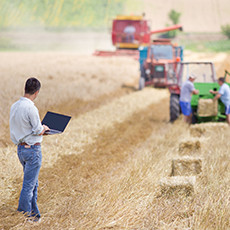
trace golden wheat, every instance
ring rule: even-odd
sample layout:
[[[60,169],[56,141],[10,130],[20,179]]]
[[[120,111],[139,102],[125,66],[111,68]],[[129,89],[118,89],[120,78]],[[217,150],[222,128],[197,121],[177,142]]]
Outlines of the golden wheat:
[[[16,212],[17,204],[22,181],[22,168],[16,156],[16,148],[11,143],[8,147],[0,148],[0,171],[1,175],[0,186],[0,229],[7,229],[150,229],[230,229],[229,218],[230,214],[229,205],[230,163],[229,148],[230,128],[225,124],[215,124],[211,123],[188,126],[180,119],[173,124],[167,123],[168,119],[169,98],[166,90],[149,89],[139,92],[135,92],[121,96],[91,108],[86,112],[73,117],[64,134],[44,138],[43,147],[43,163],[39,178],[39,186],[38,203],[43,219],[39,225],[29,225],[20,214]],[[3,71],[5,87],[1,86],[4,93],[2,103],[7,118],[9,105],[22,93],[22,87],[29,72],[36,71],[36,67],[30,59],[34,57],[34,62],[39,66],[35,74],[40,73],[43,86],[37,102],[38,108],[43,107],[44,111],[53,104],[64,103],[70,99],[88,98],[84,105],[91,105],[91,99],[99,100],[101,95],[110,94],[125,82],[135,86],[137,77],[135,72],[138,68],[137,63],[132,60],[122,59],[95,59],[90,57],[79,60],[79,67],[73,67],[75,55],[67,55],[62,57],[46,54],[20,54],[7,54],[1,54],[1,57],[8,57],[1,66]],[[172,169],[171,160],[178,157],[180,143],[191,143],[191,147],[183,145],[183,153],[192,149],[202,160],[202,173],[196,176],[195,193],[189,197],[183,196],[159,196],[159,183],[162,178],[169,178]],[[76,93],[73,88],[69,89],[71,77],[74,85],[85,81],[85,75],[90,83],[88,91],[80,87]],[[90,76],[90,72],[96,76],[110,76],[109,85],[97,81],[97,87]],[[58,102],[53,98],[49,101],[45,100],[57,92],[46,90],[47,85],[55,85],[62,94],[58,96]],[[202,130],[201,137],[192,137],[190,133],[192,129]],[[113,72],[114,76],[104,70],[104,63],[117,70]],[[60,67],[53,68],[60,61],[64,61],[63,72]],[[94,70],[88,68],[93,61],[96,66]],[[14,96],[6,93],[10,86]],[[124,79],[119,73],[127,73]],[[41,56],[45,62],[39,64]],[[127,65],[135,65],[129,69]],[[82,75],[77,71],[82,69]],[[75,70],[78,77],[74,77]]]

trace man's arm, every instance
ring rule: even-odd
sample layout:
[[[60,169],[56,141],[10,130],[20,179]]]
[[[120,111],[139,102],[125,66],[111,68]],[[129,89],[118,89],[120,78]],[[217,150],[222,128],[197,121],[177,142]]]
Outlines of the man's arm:
[[[218,92],[215,97],[214,96],[213,100],[218,100],[221,96],[220,92],[219,94]]]
[[[187,82],[189,83],[188,86],[189,90],[191,93],[192,94],[199,94],[199,90],[196,90],[193,83],[189,81]]]
[[[199,94],[199,90],[194,89],[192,92],[192,94],[196,94],[195,95]]]
[[[210,90],[209,92],[216,95],[216,94],[220,93],[218,91]]]
[[[46,131],[50,130],[48,126],[44,125],[41,126],[43,126],[43,130],[42,131],[39,135],[39,136],[43,135]]]
[[[215,95],[217,95],[212,99],[214,100],[218,100],[221,96],[221,94],[217,91],[210,90],[209,92]]]
[[[32,127],[32,131],[34,135],[36,135],[40,136],[44,134],[45,132],[45,131],[49,130],[49,127],[45,125],[42,125],[40,119],[38,111],[36,107],[34,106],[35,107],[31,107],[29,111],[29,115],[30,123]]]

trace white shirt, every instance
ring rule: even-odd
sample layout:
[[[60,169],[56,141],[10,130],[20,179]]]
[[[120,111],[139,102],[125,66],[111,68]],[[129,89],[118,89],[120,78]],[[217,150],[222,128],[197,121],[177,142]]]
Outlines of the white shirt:
[[[222,102],[223,102],[225,106],[229,106],[230,104],[230,90],[229,86],[225,83],[220,87],[219,92],[220,95],[221,93],[221,97],[220,98]]]
[[[34,104],[31,100],[25,97],[21,97],[20,99],[11,106],[10,115],[10,134],[12,142],[17,145],[21,142],[25,142],[29,145],[33,145],[36,143],[41,142],[43,137],[38,135],[43,131],[43,127],[41,123],[39,115],[38,110]]]
[[[191,100],[191,95],[193,90],[195,90],[194,85],[190,80],[188,80],[182,84],[180,96],[180,101],[185,102],[190,102]]]

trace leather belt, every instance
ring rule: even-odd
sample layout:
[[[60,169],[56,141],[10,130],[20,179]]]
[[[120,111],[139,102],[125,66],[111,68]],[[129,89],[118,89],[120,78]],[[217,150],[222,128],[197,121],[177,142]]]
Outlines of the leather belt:
[[[18,145],[28,145],[29,146],[27,143],[23,142]],[[41,143],[37,142],[39,143],[35,143],[34,145],[37,146],[41,145]]]

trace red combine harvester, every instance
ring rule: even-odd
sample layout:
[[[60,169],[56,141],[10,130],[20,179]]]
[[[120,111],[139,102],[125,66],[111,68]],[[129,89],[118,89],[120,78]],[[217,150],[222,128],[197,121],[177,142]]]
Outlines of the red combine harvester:
[[[162,33],[169,31],[178,29],[182,30],[182,25],[176,25],[162,29],[153,31],[150,31],[149,21],[143,18],[143,16],[120,16],[115,17],[117,18],[113,20],[112,29],[112,42],[116,49],[115,51],[95,51],[94,55],[99,56],[131,56],[138,59],[139,55],[138,47],[143,46],[147,46],[151,41],[151,34]]]

